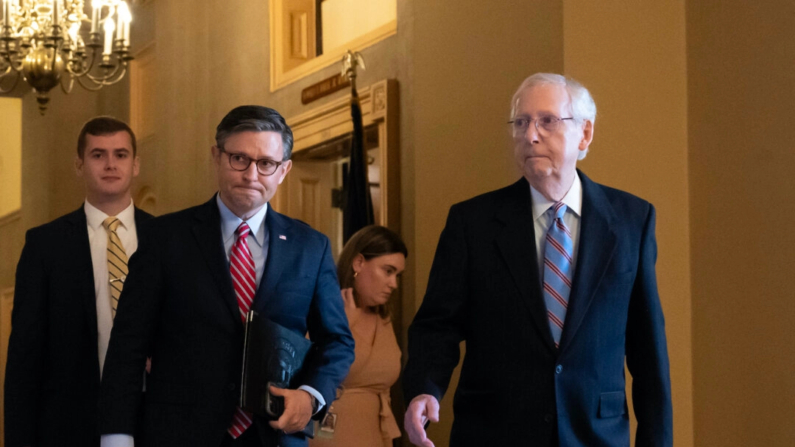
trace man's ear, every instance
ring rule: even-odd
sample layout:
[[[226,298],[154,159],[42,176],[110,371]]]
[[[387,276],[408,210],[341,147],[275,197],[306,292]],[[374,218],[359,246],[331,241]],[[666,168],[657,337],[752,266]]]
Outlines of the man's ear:
[[[220,164],[221,151],[220,150],[216,145],[212,145],[214,146],[211,146],[211,155],[215,164],[218,165]]]
[[[589,146],[593,139],[594,127],[593,122],[589,120],[586,120],[583,125],[583,135],[578,148],[581,152],[587,150]]]
[[[136,156],[134,159],[132,176],[135,177],[139,176],[140,162],[140,157]]]
[[[281,172],[278,184],[279,183],[280,185],[284,180],[286,177],[287,173],[291,170],[292,164],[292,160],[288,160],[280,166]]]
[[[78,177],[82,177],[83,173],[82,169],[83,167],[83,160],[80,156],[76,156],[74,163],[74,166],[76,174]]]

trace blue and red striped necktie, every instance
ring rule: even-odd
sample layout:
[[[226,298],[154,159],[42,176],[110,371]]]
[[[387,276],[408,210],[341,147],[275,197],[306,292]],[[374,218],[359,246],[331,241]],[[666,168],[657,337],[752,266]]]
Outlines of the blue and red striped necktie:
[[[563,217],[567,208],[562,202],[556,202],[550,209],[554,214],[552,223],[547,233],[546,238],[543,277],[543,293],[551,331],[556,347],[559,345],[568,306],[568,301],[570,294],[574,269],[573,262],[573,242],[571,233],[563,221]]]

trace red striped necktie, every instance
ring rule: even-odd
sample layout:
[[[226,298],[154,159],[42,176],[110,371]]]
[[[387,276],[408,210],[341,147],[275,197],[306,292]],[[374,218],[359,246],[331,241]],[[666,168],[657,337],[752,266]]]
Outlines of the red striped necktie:
[[[230,256],[230,271],[240,311],[241,319],[245,323],[246,316],[253,302],[256,288],[255,264],[247,242],[247,237],[251,231],[247,223],[242,222],[236,231],[237,239],[233,245]],[[237,407],[230,427],[227,432],[235,439],[251,426],[254,416],[249,412]]]

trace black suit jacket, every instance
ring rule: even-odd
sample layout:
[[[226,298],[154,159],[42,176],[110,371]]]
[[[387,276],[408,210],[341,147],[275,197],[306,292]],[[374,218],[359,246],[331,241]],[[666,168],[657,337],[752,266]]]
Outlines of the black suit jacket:
[[[100,404],[100,433],[135,433],[135,419],[140,405],[144,406],[143,445],[166,446],[219,447],[230,425],[239,398],[244,330],[222,242],[219,210],[214,198],[202,205],[155,219],[141,236],[138,250],[130,262],[130,269],[115,320],[104,371]],[[344,311],[328,239],[305,224],[268,209],[265,221],[269,236],[269,250],[264,272],[253,305],[260,313],[301,335],[307,332],[317,348],[307,356],[302,383],[320,391],[328,405],[333,401],[337,387],[346,375],[353,360],[353,341]],[[280,436],[263,420],[255,416],[264,445],[306,446],[303,435]],[[144,402],[136,391],[141,385],[140,370],[149,351],[152,356],[152,368]]]
[[[6,447],[32,446],[98,446],[96,431],[97,409],[100,381],[95,287],[85,211],[82,205],[78,210],[27,232],[25,245],[17,267],[14,302],[5,381],[5,443]],[[136,229],[141,232],[141,224],[153,216],[135,208]]]
[[[459,358],[459,342],[466,340],[466,351],[455,399],[451,446],[512,445],[613,446],[629,445],[629,425],[625,393],[624,360],[633,376],[633,403],[638,422],[636,446],[672,446],[672,411],[664,321],[656,284],[655,211],[651,204],[627,193],[594,183],[578,170],[584,188],[577,264],[559,350],[554,347],[541,288],[535,242],[530,189],[526,180],[453,206],[438,245],[425,298],[409,330],[409,358],[403,380],[407,400],[424,393],[442,398]]]

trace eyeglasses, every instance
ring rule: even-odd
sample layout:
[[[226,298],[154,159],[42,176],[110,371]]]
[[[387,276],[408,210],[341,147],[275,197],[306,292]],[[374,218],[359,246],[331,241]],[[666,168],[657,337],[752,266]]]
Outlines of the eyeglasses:
[[[228,152],[222,147],[218,147],[219,151],[226,153],[229,157],[229,163],[231,168],[237,171],[245,171],[250,167],[251,163],[255,163],[259,174],[261,175],[268,176],[274,174],[277,169],[285,161],[276,161],[268,159],[253,159],[243,154],[232,153]]]
[[[545,115],[534,119],[527,117],[518,117],[508,122],[512,127],[514,136],[525,134],[531,122],[535,123],[536,130],[543,135],[550,135],[558,130],[563,121],[568,120],[573,120],[573,117],[559,118],[553,115]]]

